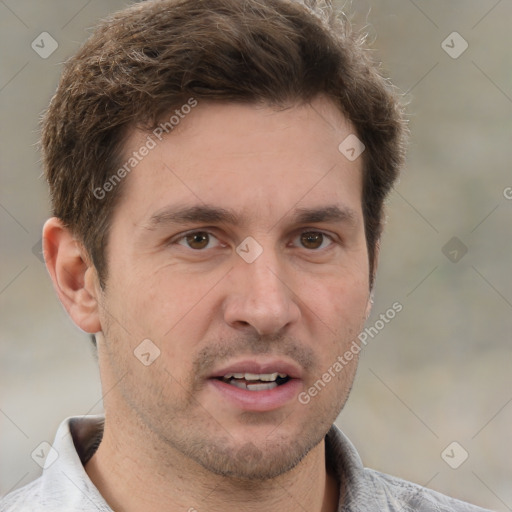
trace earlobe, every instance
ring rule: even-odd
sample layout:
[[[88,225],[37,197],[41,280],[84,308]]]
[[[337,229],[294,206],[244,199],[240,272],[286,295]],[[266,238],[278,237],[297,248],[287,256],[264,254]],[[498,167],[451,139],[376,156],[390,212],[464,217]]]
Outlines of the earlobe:
[[[367,303],[366,307],[365,316],[365,320],[369,320],[368,319],[370,316],[372,308],[374,301],[373,296],[373,292],[370,292]]]
[[[60,219],[53,217],[46,222],[43,229],[43,251],[47,268],[61,302],[73,321],[79,328],[88,333],[95,333],[101,330],[98,311],[98,296],[100,291],[96,271],[92,263],[88,260],[87,255],[82,245]]]
[[[374,294],[373,289],[374,285],[379,261],[380,249],[380,238],[375,245],[373,256],[373,261],[371,279],[371,286],[366,308],[366,320],[368,319],[371,313],[372,308],[374,301]]]

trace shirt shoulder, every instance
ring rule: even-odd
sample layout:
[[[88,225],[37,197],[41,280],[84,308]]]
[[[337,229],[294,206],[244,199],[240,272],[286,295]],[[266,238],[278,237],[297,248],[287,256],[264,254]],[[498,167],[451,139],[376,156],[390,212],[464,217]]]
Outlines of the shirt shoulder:
[[[408,481],[370,469],[364,468],[364,472],[369,491],[377,502],[381,511],[390,512],[400,511],[405,512],[490,512],[490,510],[447,496],[438,492]]]
[[[40,477],[21,488],[12,492],[6,496],[0,498],[0,512],[38,512],[41,510],[45,510],[45,505],[41,502],[40,487],[41,479]],[[39,507],[39,503],[41,503],[41,507]]]
[[[337,512],[492,512],[479,507],[442,494],[419,485],[372,469],[365,468],[355,447],[337,426],[333,425],[326,437],[326,457],[329,465],[335,473],[340,484],[340,503]]]
[[[84,416],[86,417],[68,418],[62,422],[56,434],[52,448],[54,456],[51,461],[46,460],[40,477],[0,499],[0,512],[113,512],[88,476],[84,468],[86,462],[94,452],[101,440],[103,428],[103,416]]]

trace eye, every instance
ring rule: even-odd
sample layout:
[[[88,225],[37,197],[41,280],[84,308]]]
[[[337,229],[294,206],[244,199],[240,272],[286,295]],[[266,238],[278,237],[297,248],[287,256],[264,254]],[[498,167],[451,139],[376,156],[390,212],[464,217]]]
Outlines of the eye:
[[[333,241],[331,237],[323,232],[315,231],[306,231],[299,234],[296,238],[300,240],[300,243],[304,248],[314,250],[324,249],[330,245]]]
[[[214,247],[216,245],[212,245],[215,241],[219,242],[214,235],[206,231],[196,231],[194,232],[190,232],[177,239],[176,243],[192,249],[197,251]]]

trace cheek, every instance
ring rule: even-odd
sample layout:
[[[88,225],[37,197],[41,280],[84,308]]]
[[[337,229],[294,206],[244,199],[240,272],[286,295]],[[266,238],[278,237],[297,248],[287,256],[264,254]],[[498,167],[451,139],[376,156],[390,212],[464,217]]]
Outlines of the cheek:
[[[184,274],[171,266],[167,265],[147,272],[140,272],[136,273],[125,270],[124,275],[130,276],[124,279],[121,272],[116,276],[116,280],[112,284],[111,302],[120,316],[131,326],[129,330],[138,336],[147,336],[151,335],[157,338],[166,338],[185,324],[190,326],[197,325],[198,309],[202,309],[201,318],[206,314],[201,306],[215,282],[210,275]]]
[[[191,332],[201,328],[208,320],[213,312],[215,292],[214,288],[218,280],[207,274],[198,274],[190,275],[170,272],[166,275],[162,272],[149,288],[145,296],[145,300],[141,302],[141,307],[146,309],[148,317],[152,321],[152,326],[157,328],[161,336],[172,336],[173,332],[181,332],[185,329]]]
[[[342,355],[354,345],[353,351],[357,353],[358,336],[364,325],[369,294],[368,287],[368,280],[364,278],[351,281],[341,278],[337,280],[331,280],[316,286],[308,296],[307,308],[303,309],[316,327],[313,331],[312,337],[319,343],[323,339],[323,349],[318,351],[318,355],[321,361],[321,368],[329,368],[334,364],[338,356]],[[346,366],[337,377],[343,380],[349,379],[357,364],[357,355],[349,362],[345,362]]]
[[[141,313],[137,321],[137,326],[145,326],[146,331],[151,333],[161,349],[161,362],[179,382],[185,382],[195,354],[208,336],[219,308],[214,287],[216,281],[205,275],[179,275],[173,272],[167,279],[162,279],[162,272],[159,279],[152,284],[145,295],[145,300],[140,302],[140,309]]]
[[[357,275],[350,275],[346,274],[342,276],[331,275],[317,283],[314,287],[309,286],[309,290],[306,301],[313,311],[317,312],[320,318],[325,319],[331,329],[337,331],[340,325],[350,327],[355,326],[359,326],[364,319],[369,296],[369,285],[367,276],[358,273]]]

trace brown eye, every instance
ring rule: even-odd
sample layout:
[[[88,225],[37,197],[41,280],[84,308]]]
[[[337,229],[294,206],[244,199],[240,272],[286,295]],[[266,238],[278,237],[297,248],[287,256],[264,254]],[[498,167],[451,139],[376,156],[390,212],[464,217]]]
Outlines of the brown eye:
[[[301,240],[301,244],[305,247],[309,249],[317,249],[321,247],[324,240],[324,235],[320,232],[306,232],[301,234],[300,238]]]
[[[197,250],[203,249],[208,246],[210,238],[208,232],[196,232],[185,236],[186,244],[191,248]]]

